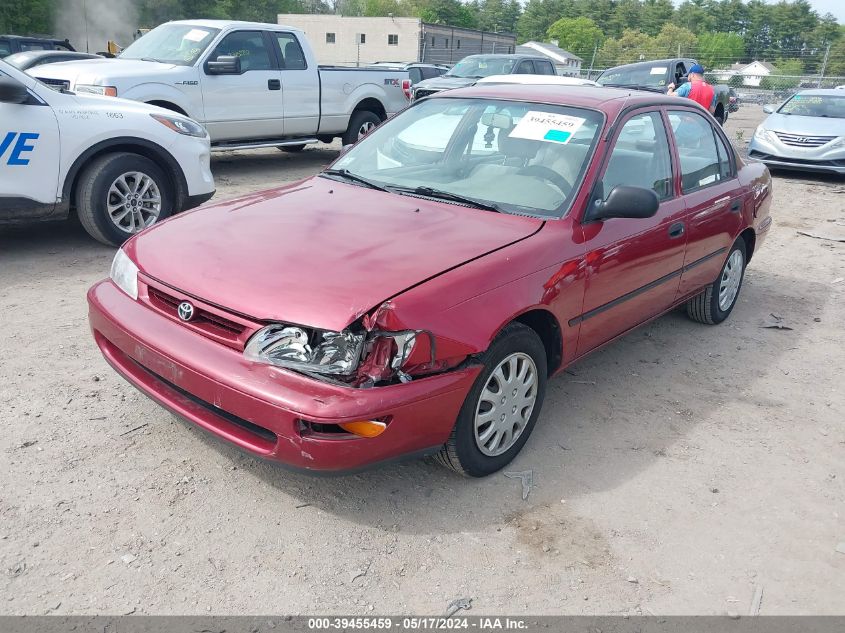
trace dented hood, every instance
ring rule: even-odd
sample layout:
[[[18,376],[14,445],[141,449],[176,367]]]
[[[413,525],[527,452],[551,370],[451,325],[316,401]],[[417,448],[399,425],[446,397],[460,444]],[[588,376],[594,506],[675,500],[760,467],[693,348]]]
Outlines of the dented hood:
[[[259,320],[270,320],[340,331],[371,308],[417,284],[479,256],[525,238],[542,227],[542,220],[508,215],[377,191],[316,176],[301,183],[202,208],[173,218],[129,241],[124,248],[143,273],[192,296]]]

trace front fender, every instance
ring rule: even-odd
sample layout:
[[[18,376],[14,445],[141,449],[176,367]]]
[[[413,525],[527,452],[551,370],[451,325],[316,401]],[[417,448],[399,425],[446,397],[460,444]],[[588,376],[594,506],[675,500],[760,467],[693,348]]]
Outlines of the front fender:
[[[202,120],[203,114],[201,107],[192,99],[181,90],[171,85],[155,82],[149,82],[133,86],[124,93],[119,93],[120,97],[145,103],[156,102],[164,102],[171,103],[195,120]],[[199,90],[198,86],[194,87]]]

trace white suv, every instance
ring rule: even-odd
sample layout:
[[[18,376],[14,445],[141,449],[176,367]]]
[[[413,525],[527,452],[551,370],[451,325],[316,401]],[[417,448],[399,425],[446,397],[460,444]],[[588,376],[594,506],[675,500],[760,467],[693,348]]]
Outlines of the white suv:
[[[197,206],[214,196],[214,183],[210,168],[210,142],[206,130],[191,119],[160,108],[133,101],[55,90],[0,60],[0,224],[21,221],[64,219],[74,210],[84,227],[96,239],[109,245],[118,245],[137,232],[174,213]]]

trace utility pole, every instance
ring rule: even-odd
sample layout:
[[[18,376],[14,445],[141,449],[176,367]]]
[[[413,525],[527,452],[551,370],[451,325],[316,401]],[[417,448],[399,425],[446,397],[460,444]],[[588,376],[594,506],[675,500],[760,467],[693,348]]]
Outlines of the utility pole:
[[[592,73],[596,56],[597,54],[598,45],[598,41],[597,40],[594,46],[594,51],[591,60],[590,66],[587,77],[589,79],[593,78],[592,77]]]
[[[679,41],[677,49],[677,57],[680,58],[681,56],[681,44]]]
[[[820,88],[823,80],[826,69],[829,57],[830,47],[830,43],[828,43],[826,50],[820,75],[817,87]]]

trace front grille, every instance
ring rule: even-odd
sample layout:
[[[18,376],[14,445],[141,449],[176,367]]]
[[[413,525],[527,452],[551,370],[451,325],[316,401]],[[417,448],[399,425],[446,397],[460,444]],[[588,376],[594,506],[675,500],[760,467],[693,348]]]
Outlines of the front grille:
[[[218,330],[220,334],[238,337],[246,330],[246,326],[235,322],[221,316],[202,309],[195,306],[194,315],[190,323],[196,326],[206,326]],[[151,302],[159,309],[168,313],[172,316],[178,317],[178,306],[182,300],[150,286],[148,292]]]
[[[47,78],[37,78],[42,82],[46,84],[52,88],[56,90],[70,90],[70,82],[66,80]]]
[[[439,92],[439,90],[419,89],[414,92],[415,99],[423,98]]]
[[[817,136],[809,135],[791,134],[780,132],[774,132],[779,140],[786,145],[798,147],[812,148],[819,147],[833,140],[838,137],[832,136]]]

